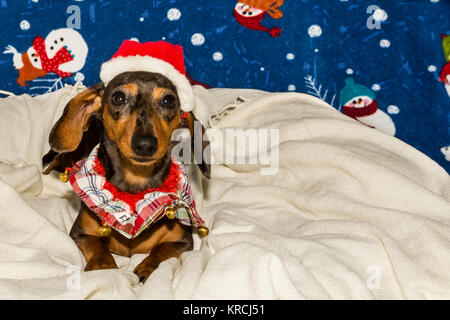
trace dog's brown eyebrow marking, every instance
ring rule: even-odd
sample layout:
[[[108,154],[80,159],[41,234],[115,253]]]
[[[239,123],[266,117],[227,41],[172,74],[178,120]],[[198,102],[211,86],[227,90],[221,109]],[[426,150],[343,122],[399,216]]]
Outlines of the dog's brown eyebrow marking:
[[[123,88],[133,95],[136,96],[138,95],[139,91],[139,90],[138,86],[134,83],[128,83],[126,84],[125,84],[121,87]]]
[[[169,90],[167,88],[161,87],[155,87],[152,92],[152,97],[154,100],[158,100],[162,98],[166,92],[167,93]]]

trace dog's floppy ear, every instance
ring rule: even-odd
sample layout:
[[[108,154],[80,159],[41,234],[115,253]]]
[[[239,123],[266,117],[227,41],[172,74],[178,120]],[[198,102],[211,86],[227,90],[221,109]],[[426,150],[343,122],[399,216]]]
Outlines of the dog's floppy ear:
[[[209,179],[211,174],[211,170],[210,165],[211,161],[210,150],[210,143],[205,133],[205,129],[198,119],[196,119],[192,112],[187,112],[182,114],[182,120],[179,128],[188,128],[190,133],[191,139],[191,150],[194,162],[197,165],[204,176]],[[201,151],[197,149],[201,146]]]
[[[68,102],[61,117],[56,123],[52,129],[49,138],[49,143],[52,149],[53,150],[60,153],[66,153],[76,150],[82,139],[83,133],[89,129],[89,118],[100,111],[102,104],[101,102],[104,89],[103,83],[99,83],[83,91]]]
[[[42,174],[49,174],[53,170],[60,172],[64,172],[66,168],[71,167],[80,160],[87,158],[92,150],[100,141],[102,133],[102,126],[101,121],[96,119],[92,119],[89,123],[89,128],[85,133],[84,131],[83,137],[78,147],[74,151],[65,153],[58,153],[51,149],[47,154],[43,156],[42,161],[43,167],[48,166]]]

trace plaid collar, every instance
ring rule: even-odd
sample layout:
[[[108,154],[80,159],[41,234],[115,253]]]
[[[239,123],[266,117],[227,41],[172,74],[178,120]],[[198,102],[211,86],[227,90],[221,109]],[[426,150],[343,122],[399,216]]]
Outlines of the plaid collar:
[[[169,175],[160,187],[148,189],[137,194],[131,194],[118,191],[105,177],[103,168],[97,157],[99,146],[97,144],[87,159],[79,161],[70,169],[69,180],[74,190],[88,207],[104,222],[129,239],[133,239],[153,223],[164,217],[167,209],[171,206],[176,207],[176,217],[180,223],[197,227],[201,226],[204,222],[198,214],[193,197],[191,187],[188,182],[185,169],[182,163],[173,158]]]

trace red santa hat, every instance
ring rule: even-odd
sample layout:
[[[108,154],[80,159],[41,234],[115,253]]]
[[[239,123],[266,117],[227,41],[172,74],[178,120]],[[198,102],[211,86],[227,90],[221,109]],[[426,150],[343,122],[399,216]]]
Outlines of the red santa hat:
[[[119,49],[110,60],[103,63],[101,67],[100,78],[105,86],[115,77],[123,72],[134,71],[145,71],[155,73],[159,73],[165,76],[175,85],[180,101],[182,110],[186,112],[192,111],[195,107],[195,99],[192,87],[186,75],[182,46],[173,44],[163,41],[140,43],[136,41],[125,40]]]

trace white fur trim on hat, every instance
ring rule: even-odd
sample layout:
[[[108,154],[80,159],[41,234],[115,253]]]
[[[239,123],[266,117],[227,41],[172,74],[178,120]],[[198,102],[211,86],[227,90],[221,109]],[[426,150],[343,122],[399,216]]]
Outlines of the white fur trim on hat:
[[[112,59],[102,64],[100,74],[100,78],[105,85],[106,86],[113,78],[122,73],[132,71],[145,71],[155,73],[159,73],[167,77],[175,85],[180,101],[182,111],[187,112],[192,111],[195,107],[195,96],[191,84],[187,78],[170,64],[162,60],[148,56],[142,56],[141,55],[124,57],[120,56]]]

